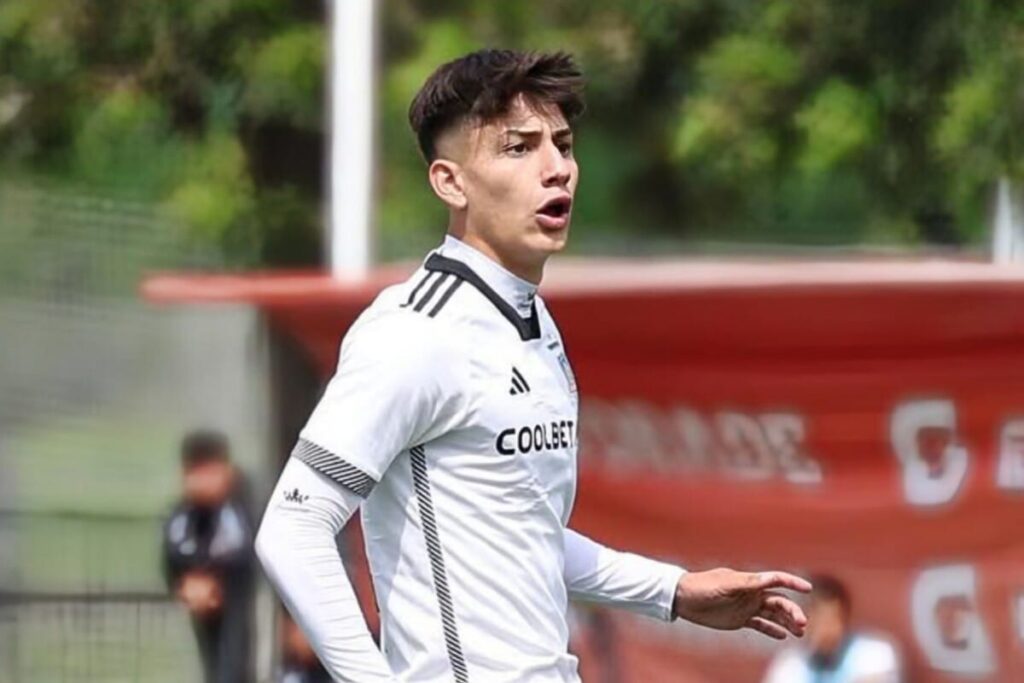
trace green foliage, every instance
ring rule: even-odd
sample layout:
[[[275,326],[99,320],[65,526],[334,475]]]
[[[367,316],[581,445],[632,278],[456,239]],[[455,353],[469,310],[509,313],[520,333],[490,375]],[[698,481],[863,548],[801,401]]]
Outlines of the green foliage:
[[[840,80],[830,80],[817,92],[806,106],[796,114],[796,124],[806,138],[800,157],[800,166],[808,173],[816,174],[825,172],[868,151],[873,144],[877,144],[879,126],[877,108],[870,94],[859,90]]]
[[[256,45],[246,45],[239,53],[238,61],[247,85],[245,104],[253,115],[287,120],[301,126],[314,128],[321,123],[322,91],[325,69],[326,37],[322,25],[295,26]]]
[[[188,146],[186,150],[188,172],[182,174],[182,180],[171,192],[165,203],[165,208],[189,227],[196,237],[216,244],[242,216],[251,221],[253,204],[252,182],[245,167],[244,151],[238,140],[227,136],[213,136],[209,141]]]
[[[653,3],[618,0],[487,2],[477,0],[386,0],[380,10],[378,222],[382,257],[411,257],[440,238],[446,215],[425,183],[425,170],[406,120],[410,98],[437,65],[482,46],[570,50],[587,73],[589,110],[577,131],[582,180],[575,215],[574,248],[624,235],[655,238],[824,244],[933,242],[964,243],[981,238],[992,184],[1004,174],[1024,181],[1019,131],[1024,123],[1024,0],[973,3],[810,0],[669,0]],[[211,0],[183,3],[148,0],[3,0],[0,14],[0,172],[47,175],[153,203],[180,222],[189,239],[221,246],[235,265],[316,262],[321,245],[325,82],[328,47],[323,3],[292,3],[285,0]]]
[[[211,0],[199,3],[169,3],[146,0],[6,0],[0,4],[0,61],[9,67],[0,72],[0,172],[55,178],[88,187],[91,191],[151,203],[176,220],[189,240],[223,249],[228,262],[240,266],[275,262],[278,253],[265,248],[284,226],[267,224],[267,215],[286,220],[280,210],[259,214],[264,197],[291,196],[303,205],[304,216],[317,211],[322,189],[318,170],[308,171],[306,158],[285,163],[271,157],[313,134],[321,137],[326,46],[322,10],[280,0]],[[295,232],[305,246],[280,251],[286,259],[303,252],[306,263],[315,263],[319,236],[301,228]]]

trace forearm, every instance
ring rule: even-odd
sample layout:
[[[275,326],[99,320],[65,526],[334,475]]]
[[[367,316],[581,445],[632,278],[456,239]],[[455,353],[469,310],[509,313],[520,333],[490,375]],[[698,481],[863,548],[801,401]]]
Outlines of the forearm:
[[[336,547],[335,538],[362,500],[355,494],[336,485],[293,457],[285,467],[269,503],[256,539],[256,551],[269,579],[329,673],[337,681],[365,682],[394,680],[385,660],[371,638],[358,602]],[[286,492],[293,492],[289,501]]]
[[[671,620],[673,600],[679,579],[685,572],[682,568],[633,554],[610,549],[570,529],[564,529],[565,565],[564,576],[571,599],[592,602],[625,609],[664,620]]]

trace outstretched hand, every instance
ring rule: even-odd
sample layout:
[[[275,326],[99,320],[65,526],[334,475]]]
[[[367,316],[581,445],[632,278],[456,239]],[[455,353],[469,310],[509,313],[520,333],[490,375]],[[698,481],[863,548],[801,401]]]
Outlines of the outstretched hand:
[[[721,630],[751,629],[781,641],[788,633],[801,638],[807,625],[807,618],[798,604],[777,590],[784,589],[807,593],[813,588],[808,581],[794,575],[782,572],[747,573],[721,568],[707,571],[687,573],[680,578],[673,605],[673,615],[700,625]]]

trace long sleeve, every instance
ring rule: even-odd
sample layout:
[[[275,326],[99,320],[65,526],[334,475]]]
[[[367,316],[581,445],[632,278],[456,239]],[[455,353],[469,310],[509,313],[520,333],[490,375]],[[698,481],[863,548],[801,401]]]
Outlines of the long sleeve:
[[[678,581],[685,572],[682,568],[629,553],[621,552],[608,548],[570,529],[565,529],[564,536],[565,563],[564,576],[571,599],[596,603],[628,610],[667,621],[672,620],[672,606]]]
[[[366,683],[395,680],[383,656],[372,639],[336,546],[336,537],[362,501],[360,497],[310,468],[307,464],[293,457],[286,465],[268,505],[256,539],[256,551],[268,577],[327,670],[335,681]]]

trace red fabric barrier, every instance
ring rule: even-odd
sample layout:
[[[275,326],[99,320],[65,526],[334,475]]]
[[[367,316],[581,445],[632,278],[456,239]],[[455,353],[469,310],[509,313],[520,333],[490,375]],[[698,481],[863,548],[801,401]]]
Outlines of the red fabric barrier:
[[[901,645],[913,681],[1024,681],[1024,297],[1011,287],[902,286],[896,287],[694,293],[690,295],[639,295],[563,301],[551,306],[563,330],[582,392],[581,483],[573,524],[612,545],[674,559],[694,568],[729,566],[830,572],[851,586],[856,623],[888,633]],[[630,617],[614,621],[620,650],[637,680],[756,681],[773,646],[747,637],[666,629]]]
[[[1024,275],[992,267],[958,264],[936,272],[935,265],[838,266],[833,273],[818,266],[814,278],[801,266],[780,266],[740,281],[731,277],[743,268],[640,286],[615,286],[593,273],[593,285],[557,284],[543,291],[565,338],[582,396],[580,488],[572,525],[611,545],[678,561],[694,569],[724,565],[750,569],[774,568],[835,574],[851,586],[856,624],[889,634],[902,649],[912,681],[1023,681],[1024,671]],[[777,645],[757,634],[719,633],[680,624],[666,625],[622,614],[598,617],[582,611],[580,648],[586,674],[616,669],[628,681],[756,682]],[[325,374],[333,368],[339,336],[368,299],[363,294],[261,300],[273,323],[296,335]]]

